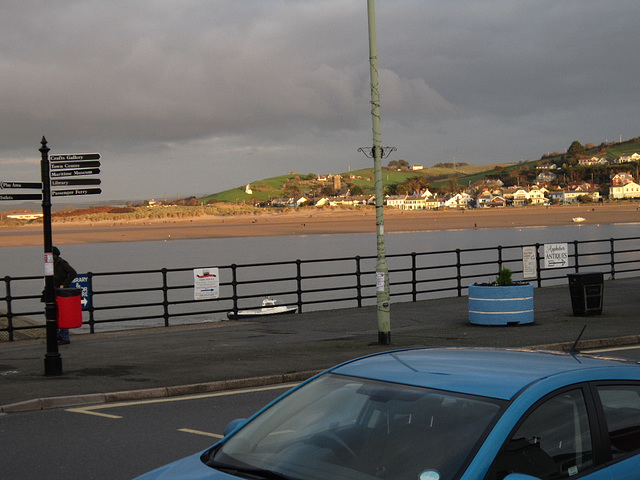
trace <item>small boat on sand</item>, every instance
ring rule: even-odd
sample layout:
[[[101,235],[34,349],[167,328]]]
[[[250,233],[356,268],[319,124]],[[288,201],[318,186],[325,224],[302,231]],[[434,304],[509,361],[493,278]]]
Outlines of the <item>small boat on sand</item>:
[[[575,217],[571,219],[573,220],[571,221],[578,223],[584,222],[586,219],[582,217]]]
[[[294,314],[297,310],[297,306],[289,307],[291,306],[278,305],[276,300],[270,297],[267,297],[263,300],[261,308],[254,309],[238,310],[237,313],[233,311],[227,313],[229,319],[234,320],[259,317],[288,314]]]

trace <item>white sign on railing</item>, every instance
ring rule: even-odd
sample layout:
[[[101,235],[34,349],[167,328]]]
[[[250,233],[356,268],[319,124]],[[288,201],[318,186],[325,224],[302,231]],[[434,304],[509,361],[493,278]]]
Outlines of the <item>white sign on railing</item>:
[[[218,267],[212,267],[210,268],[194,269],[194,300],[202,300],[217,299],[219,296],[219,276]]]
[[[559,243],[557,244],[545,244],[544,246],[545,268],[563,268],[568,266],[568,243]]]
[[[537,278],[536,252],[536,246],[524,246],[522,250],[523,272],[523,278]]]

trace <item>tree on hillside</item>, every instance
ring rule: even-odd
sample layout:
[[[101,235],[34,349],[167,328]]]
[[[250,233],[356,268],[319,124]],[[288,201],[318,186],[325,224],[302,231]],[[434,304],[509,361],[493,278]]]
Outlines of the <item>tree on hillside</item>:
[[[364,191],[362,187],[359,185],[353,185],[350,189],[351,195],[353,196],[357,196],[364,195]]]
[[[568,156],[573,159],[576,159],[584,155],[586,151],[584,146],[578,141],[573,141],[567,151]]]
[[[407,169],[409,168],[409,164],[407,161],[403,160],[393,160],[388,163],[388,167],[391,169],[395,169],[399,170],[403,169]]]
[[[283,191],[284,194],[290,197],[297,197],[301,196],[302,192],[302,190],[297,184],[293,183],[289,183],[284,186]]]

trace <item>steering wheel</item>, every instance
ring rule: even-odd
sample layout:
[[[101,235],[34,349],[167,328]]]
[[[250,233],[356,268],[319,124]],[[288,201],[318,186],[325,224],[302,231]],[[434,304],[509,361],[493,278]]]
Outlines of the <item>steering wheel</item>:
[[[358,457],[354,451],[339,437],[330,431],[324,431],[314,435],[310,440],[309,438],[308,443],[317,445],[331,450],[342,460],[353,460],[357,461]]]

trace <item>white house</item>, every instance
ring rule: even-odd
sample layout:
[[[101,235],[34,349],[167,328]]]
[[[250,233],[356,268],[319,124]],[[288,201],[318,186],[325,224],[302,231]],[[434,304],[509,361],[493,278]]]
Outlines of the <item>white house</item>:
[[[593,156],[595,157],[586,158],[582,158],[578,160],[578,164],[580,165],[587,166],[600,165],[609,164],[608,160],[604,157],[599,157]]]
[[[616,162],[620,164],[623,163],[637,162],[640,161],[640,154],[636,153],[634,153],[630,155],[624,155],[618,158]]]
[[[578,197],[590,197],[594,201],[600,201],[600,192],[595,188],[583,186],[579,186],[573,189],[567,189],[552,191],[548,193],[550,199],[562,203],[574,203],[578,202]]]
[[[610,187],[609,198],[614,199],[636,198],[640,198],[640,185],[632,181],[627,183],[615,186],[613,185]]]
[[[466,208],[470,206],[473,202],[473,198],[469,194],[465,193],[459,193],[452,196],[445,198],[443,202],[441,202],[444,207],[449,208]]]

